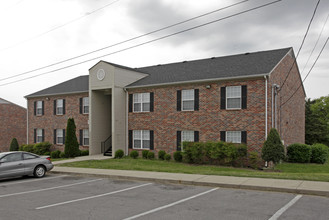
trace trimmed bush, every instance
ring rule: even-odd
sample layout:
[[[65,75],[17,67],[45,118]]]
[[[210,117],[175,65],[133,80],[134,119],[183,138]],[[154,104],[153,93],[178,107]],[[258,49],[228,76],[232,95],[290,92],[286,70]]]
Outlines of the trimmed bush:
[[[19,147],[18,142],[16,138],[13,138],[10,145],[10,149],[8,150],[13,151],[18,151],[19,149]]]
[[[45,153],[50,151],[51,144],[48,142],[41,142],[43,143],[38,143],[33,146],[33,152],[36,154],[41,155],[45,155]]]
[[[247,155],[247,146],[245,144],[241,144],[237,146],[237,156],[240,157],[246,157]]]
[[[203,148],[204,144],[199,142],[183,142],[183,151],[184,149],[183,157],[184,161],[188,163],[193,163],[200,164],[202,163],[203,155]]]
[[[266,161],[271,161],[275,164],[279,162],[285,158],[284,149],[284,147],[282,143],[279,135],[276,129],[274,128],[273,127],[270,131],[266,141],[264,142],[262,150],[262,154],[261,157]]]
[[[309,145],[296,143],[294,144],[292,144],[287,147],[287,157],[289,162],[298,163],[309,163],[311,158],[312,152],[311,148]]]
[[[28,145],[23,145],[22,147],[22,151],[34,153],[34,147],[33,149],[34,145],[32,144],[26,144]]]
[[[117,159],[121,159],[124,155],[124,151],[120,149],[116,151],[115,154],[115,158]]]
[[[44,155],[49,156],[50,156],[51,152],[45,152]]]
[[[169,161],[171,160],[171,154],[165,154],[164,159],[164,160]]]
[[[142,153],[142,157],[143,159],[147,159],[147,157],[149,150],[143,150]]]
[[[319,143],[311,146],[311,153],[312,151],[311,158],[311,162],[314,163],[324,164],[328,159],[329,154],[329,150],[328,146],[327,146],[323,144],[319,144]]]
[[[136,150],[134,150],[130,152],[129,156],[134,159],[137,159],[139,155],[138,151]]]
[[[89,150],[81,150],[80,153],[81,156],[89,156]]]
[[[181,151],[177,151],[175,152],[174,153],[174,160],[177,162],[182,162],[183,156],[182,157],[182,152]]]
[[[60,158],[68,158],[65,153],[66,152],[60,152]]]
[[[56,150],[56,151],[51,152],[50,156],[52,157],[50,158],[60,158],[61,151],[60,150]]]
[[[64,151],[66,156],[69,157],[75,157],[80,155],[79,144],[77,140],[76,133],[76,126],[73,118],[69,118],[67,122],[66,134],[65,141],[65,147]]]
[[[164,160],[164,155],[165,157],[166,153],[164,150],[160,150],[158,153],[158,159],[160,160]]]
[[[259,155],[258,152],[252,151],[254,152],[250,152],[248,158],[248,163],[249,167],[254,168],[252,169],[257,169],[259,166],[259,164],[261,160]]]
[[[150,151],[149,151],[147,155],[147,158],[152,160],[153,158],[154,160],[155,156],[154,152]]]

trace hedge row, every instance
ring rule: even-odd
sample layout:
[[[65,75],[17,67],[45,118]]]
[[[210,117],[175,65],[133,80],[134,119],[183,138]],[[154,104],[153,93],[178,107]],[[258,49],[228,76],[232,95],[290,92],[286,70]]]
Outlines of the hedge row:
[[[320,144],[315,144],[311,146],[304,144],[294,143],[296,144],[292,144],[287,147],[287,161],[295,163],[310,163],[308,162],[324,164],[328,159],[329,153],[329,149],[326,145]]]

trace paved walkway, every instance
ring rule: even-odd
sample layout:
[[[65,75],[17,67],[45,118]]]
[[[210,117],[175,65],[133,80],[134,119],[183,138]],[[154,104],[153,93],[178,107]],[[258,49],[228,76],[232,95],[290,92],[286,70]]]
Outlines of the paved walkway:
[[[161,183],[168,183],[183,184],[204,186],[219,187],[245,189],[270,191],[285,192],[300,194],[316,195],[329,197],[329,182],[306,181],[300,180],[290,180],[278,179],[258,178],[242,177],[222,176],[210,175],[188,174],[174,173],[156,172],[142,171],[120,170],[103,169],[81,168],[63,167],[55,166],[51,172],[54,173],[70,174],[81,175],[106,177],[118,179],[132,180],[145,181],[149,181]],[[87,160],[96,160],[109,159],[109,157],[105,157],[101,155],[90,156],[80,157],[68,160],[53,162],[54,165],[69,162]]]

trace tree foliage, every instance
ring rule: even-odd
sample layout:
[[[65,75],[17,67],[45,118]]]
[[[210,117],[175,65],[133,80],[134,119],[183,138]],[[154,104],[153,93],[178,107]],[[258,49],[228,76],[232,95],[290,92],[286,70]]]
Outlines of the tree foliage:
[[[19,149],[19,147],[18,142],[16,138],[13,138],[10,145],[10,151],[18,151]]]
[[[274,128],[272,128],[269,133],[266,141],[264,142],[262,150],[262,156],[263,160],[267,161],[271,161],[275,164],[277,163],[285,157],[284,152],[284,147],[282,143],[281,139],[276,129]]]
[[[79,144],[77,140],[76,133],[76,126],[73,118],[69,118],[67,122],[66,134],[65,141],[65,147],[64,152],[66,157],[75,157],[80,155]]]

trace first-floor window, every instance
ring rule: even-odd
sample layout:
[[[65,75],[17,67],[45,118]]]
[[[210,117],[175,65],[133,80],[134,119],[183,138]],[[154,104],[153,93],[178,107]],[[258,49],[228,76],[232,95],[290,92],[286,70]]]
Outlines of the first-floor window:
[[[133,148],[136,149],[150,149],[150,130],[134,130],[133,133]]]
[[[226,134],[226,142],[239,143],[241,143],[241,131],[227,131]]]
[[[43,142],[43,132],[42,131],[44,130],[40,129],[36,129],[36,143],[40,143]]]
[[[85,146],[89,146],[89,130],[87,129],[83,129],[83,145]]]
[[[194,142],[194,131],[192,131],[184,130],[186,131],[182,131],[181,141],[183,142],[185,141],[190,142]]]
[[[56,130],[57,144],[64,144],[64,135],[63,137],[64,134],[63,129],[58,129]]]

